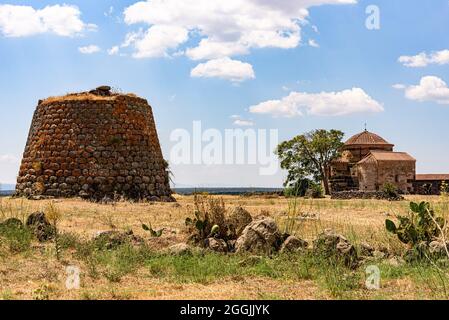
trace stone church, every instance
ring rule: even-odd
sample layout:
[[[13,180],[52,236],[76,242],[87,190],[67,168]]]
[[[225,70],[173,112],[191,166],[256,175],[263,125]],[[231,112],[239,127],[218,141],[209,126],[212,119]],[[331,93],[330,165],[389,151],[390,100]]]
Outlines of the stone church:
[[[449,175],[416,175],[416,159],[407,153],[394,151],[394,145],[390,143],[378,135],[366,130],[353,136],[346,141],[342,149],[341,157],[332,162],[330,175],[331,186],[332,192],[348,191],[352,190],[363,191],[376,191],[381,190],[386,183],[390,183],[396,186],[399,191],[403,193],[425,193],[438,194],[440,185],[442,181],[449,181]]]

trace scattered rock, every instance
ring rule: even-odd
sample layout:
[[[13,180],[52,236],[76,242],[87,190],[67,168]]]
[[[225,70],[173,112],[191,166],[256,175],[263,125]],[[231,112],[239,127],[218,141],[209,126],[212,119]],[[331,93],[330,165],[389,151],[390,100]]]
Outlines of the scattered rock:
[[[372,246],[366,243],[362,243],[360,246],[360,253],[362,256],[371,257],[372,257],[375,250]]]
[[[300,220],[318,220],[319,218],[319,214],[317,213],[310,213],[304,212],[306,213],[302,213],[295,219]]]
[[[223,253],[228,252],[228,248],[227,243],[222,239],[210,238],[208,239],[207,240],[208,248],[213,251],[217,252],[221,252]]]
[[[43,212],[34,212],[27,218],[26,225],[32,232],[40,242],[44,242],[53,239],[55,235],[55,228],[51,225]]]
[[[395,256],[394,256],[387,260],[387,262],[388,264],[394,267],[398,267],[404,265],[406,262],[403,258]]]
[[[374,250],[372,255],[376,260],[380,260],[385,258],[386,256],[386,254],[382,251],[378,250]]]
[[[446,247],[447,249],[448,245],[447,243],[445,247],[445,244],[441,241],[431,241],[429,245],[429,251],[432,255],[441,256],[447,256]]]
[[[252,222],[252,218],[250,213],[246,210],[243,208],[239,206],[234,209],[232,213],[228,218],[226,222],[228,229],[228,237],[232,239],[237,239],[242,233],[246,226]]]
[[[281,253],[288,252],[299,252],[307,248],[308,244],[305,240],[300,239],[294,236],[289,236],[284,242],[281,247],[280,251]]]
[[[251,222],[250,224],[246,226],[241,235],[236,242],[236,252],[243,252],[247,251],[252,252],[260,252],[268,254],[277,251],[282,243],[282,238],[279,232],[278,227],[273,219],[264,217]]]
[[[317,239],[314,241],[314,245],[313,249],[315,253],[321,255],[326,258],[335,257],[342,260],[346,266],[353,268],[357,266],[358,260],[357,252],[355,248],[344,236],[340,235],[329,229],[326,229],[323,233],[319,235]]]
[[[133,234],[132,230],[128,231],[129,232],[109,231],[99,232],[97,236],[94,239],[95,246],[100,249],[112,250],[117,248],[122,245],[128,243],[134,245],[139,245],[144,243],[144,239],[140,237]]]
[[[173,245],[168,248],[168,253],[175,255],[188,255],[192,254],[192,249],[188,244],[184,243],[180,243]]]

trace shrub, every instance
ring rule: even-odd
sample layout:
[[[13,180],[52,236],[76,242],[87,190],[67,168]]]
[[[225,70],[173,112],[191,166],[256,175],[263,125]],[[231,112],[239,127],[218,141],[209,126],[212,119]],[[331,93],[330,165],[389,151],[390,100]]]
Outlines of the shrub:
[[[416,247],[423,242],[428,244],[429,243],[439,236],[446,223],[445,219],[441,217],[435,217],[434,210],[430,207],[430,203],[426,202],[417,203],[411,202],[410,205],[410,212],[408,216],[396,216],[399,221],[398,227],[393,221],[387,219],[385,223],[387,231],[397,235],[398,239],[404,243]]]
[[[194,218],[186,218],[185,223],[191,236],[190,240],[196,243],[200,243],[204,240],[214,235],[220,235],[220,238],[226,238],[227,232],[227,228],[225,215],[226,211],[223,199],[216,199],[206,196],[195,194],[194,199],[195,207]]]
[[[388,199],[393,200],[400,198],[400,196],[397,187],[393,184],[388,182],[383,185],[383,192]]]
[[[157,238],[161,237],[165,228],[160,229],[158,230],[154,230],[150,222],[147,226],[147,224],[142,223],[142,229],[150,233],[151,237],[155,237]]]
[[[324,198],[323,193],[323,189],[321,185],[317,183],[311,183],[309,186],[305,195],[308,198]]]
[[[307,191],[309,188],[313,183],[311,180],[306,178],[307,179],[301,179],[295,183],[293,184],[288,185],[284,190],[284,195],[287,197],[303,197],[306,195]]]

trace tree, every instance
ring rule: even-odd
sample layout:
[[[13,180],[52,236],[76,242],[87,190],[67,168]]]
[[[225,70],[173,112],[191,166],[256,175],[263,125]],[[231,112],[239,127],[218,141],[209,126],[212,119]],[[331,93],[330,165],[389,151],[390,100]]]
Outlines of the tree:
[[[326,194],[330,194],[329,176],[330,174],[330,163],[340,155],[340,151],[343,144],[342,140],[345,133],[338,130],[329,130],[319,129],[297,136],[292,139],[279,144],[276,152],[281,162],[281,168],[287,170],[288,174],[284,186],[289,187],[298,185],[305,179],[311,178],[318,182],[322,182]]]

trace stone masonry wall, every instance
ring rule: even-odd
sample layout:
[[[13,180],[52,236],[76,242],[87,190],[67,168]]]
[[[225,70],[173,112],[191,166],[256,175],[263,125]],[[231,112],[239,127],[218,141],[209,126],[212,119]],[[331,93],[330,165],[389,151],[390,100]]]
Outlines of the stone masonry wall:
[[[67,197],[78,196],[99,200],[105,197],[113,197],[119,195],[129,199],[148,199],[154,201],[172,201],[167,168],[167,164],[163,158],[156,129],[152,111],[146,100],[131,95],[103,94],[85,93],[40,101],[34,114],[17,181],[16,196],[44,196]]]

